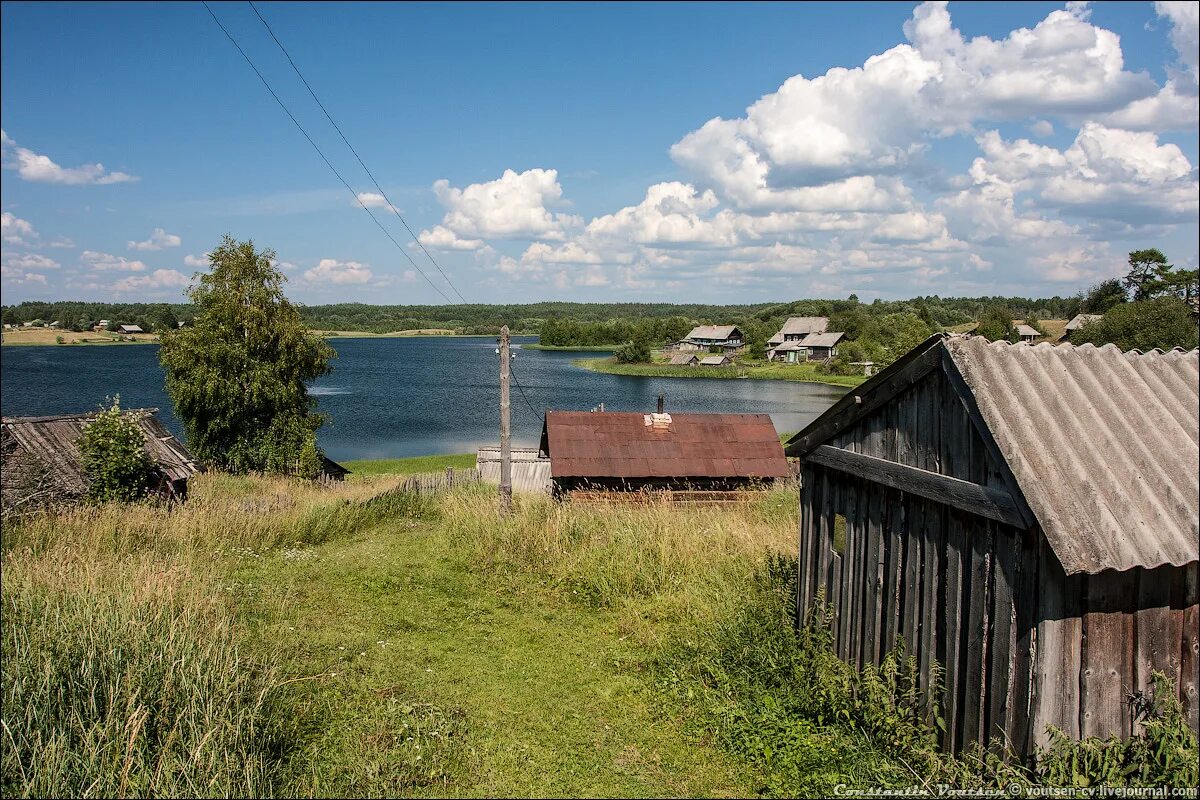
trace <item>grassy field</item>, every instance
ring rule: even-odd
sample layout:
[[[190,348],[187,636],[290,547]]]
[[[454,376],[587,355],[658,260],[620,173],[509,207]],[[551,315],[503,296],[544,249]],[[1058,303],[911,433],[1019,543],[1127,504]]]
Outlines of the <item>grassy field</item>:
[[[2,339],[3,345],[108,345],[131,344],[149,344],[158,342],[158,337],[154,334],[143,334],[121,335],[105,332],[89,332],[78,333],[67,330],[60,330],[45,328],[21,328],[3,332]],[[62,342],[57,341],[61,338]]]
[[[476,456],[474,453],[462,454],[436,455],[391,459],[357,460],[339,462],[352,472],[350,479],[357,479],[367,476],[392,475],[404,475],[429,472],[438,472],[450,468],[461,469],[475,467]]]
[[[847,376],[823,374],[817,371],[816,364],[757,363],[743,366],[719,367],[705,367],[673,366],[666,363],[644,364],[618,364],[611,358],[598,359],[582,359],[572,362],[577,366],[594,371],[620,375],[648,377],[678,377],[691,378],[776,380],[823,383],[840,386],[851,387],[859,385],[865,380],[865,376]]]
[[[790,546],[795,521],[792,501],[765,495],[762,503],[735,510],[630,509],[599,513],[521,497],[516,517],[498,521],[491,491],[466,489],[434,503],[399,494],[368,500],[391,483],[381,476],[329,488],[275,480],[204,475],[195,479],[189,503],[174,512],[145,506],[86,509],[4,528],[4,722],[18,739],[4,750],[2,774],[5,796],[21,794],[200,794],[399,795],[744,796],[755,787],[751,766],[687,734],[679,714],[667,713],[646,671],[648,661],[676,623],[706,613],[705,596],[743,580],[763,554]]]

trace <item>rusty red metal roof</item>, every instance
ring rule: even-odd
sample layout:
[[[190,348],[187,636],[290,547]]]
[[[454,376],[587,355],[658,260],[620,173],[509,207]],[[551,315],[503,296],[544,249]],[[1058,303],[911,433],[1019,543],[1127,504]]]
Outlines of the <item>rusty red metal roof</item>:
[[[640,413],[551,411],[546,413],[541,447],[551,459],[551,473],[554,478],[781,478],[790,475],[778,434],[767,414],[670,414],[670,424],[663,428],[647,424],[648,415]]]

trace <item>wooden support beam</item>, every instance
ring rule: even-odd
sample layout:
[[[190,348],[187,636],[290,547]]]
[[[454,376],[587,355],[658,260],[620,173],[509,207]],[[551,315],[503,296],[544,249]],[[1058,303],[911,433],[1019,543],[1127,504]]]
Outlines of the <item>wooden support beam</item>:
[[[1019,528],[1027,527],[1016,502],[1008,492],[894,462],[825,445],[821,445],[805,456],[805,460],[956,508]]]

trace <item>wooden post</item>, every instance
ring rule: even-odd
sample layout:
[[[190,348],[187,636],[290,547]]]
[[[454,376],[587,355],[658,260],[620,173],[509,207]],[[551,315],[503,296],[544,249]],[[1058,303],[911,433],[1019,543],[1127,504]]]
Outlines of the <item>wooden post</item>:
[[[500,442],[501,458],[500,481],[500,515],[507,516],[511,509],[512,490],[511,479],[511,442],[510,419],[510,352],[509,329],[506,325],[501,328],[499,353],[500,369]]]

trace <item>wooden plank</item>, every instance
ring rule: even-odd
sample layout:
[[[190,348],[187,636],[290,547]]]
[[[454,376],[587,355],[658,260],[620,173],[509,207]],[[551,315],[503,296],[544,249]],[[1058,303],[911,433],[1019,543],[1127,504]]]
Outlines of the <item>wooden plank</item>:
[[[1178,682],[1179,660],[1179,634],[1172,630],[1171,591],[1172,566],[1152,570],[1140,569],[1134,570],[1137,598],[1134,615],[1134,676],[1129,691],[1141,692],[1148,697],[1153,697],[1152,673],[1157,669]],[[1140,732],[1141,726],[1135,717],[1131,722],[1134,734]]]
[[[788,442],[785,451],[789,456],[803,456],[812,448],[850,428],[858,421],[883,406],[898,394],[919,381],[940,364],[941,342],[929,346],[925,351],[914,351],[910,355],[912,361],[906,361],[903,357],[889,368],[863,385],[852,390],[806,429],[803,436],[797,436]]]
[[[914,504],[923,501],[906,494],[902,494],[904,555],[902,572],[899,581],[900,594],[898,634],[902,636],[910,653],[919,655],[920,645],[918,634],[922,610],[923,583],[922,576],[926,530],[921,517],[913,518]]]
[[[924,497],[964,511],[1018,527],[1024,527],[1024,521],[1011,494],[1001,489],[988,487],[929,471],[822,444],[807,456],[807,460],[860,478]]]
[[[846,663],[851,663],[851,641],[854,629],[854,619],[853,612],[856,574],[860,563],[856,556],[858,541],[850,520],[854,519],[857,496],[852,485],[854,481],[844,482],[838,481],[839,495],[845,526],[845,544],[842,562],[842,574],[839,604],[838,654]]]
[[[1136,576],[1131,572],[1125,573],[1106,572],[1086,576],[1087,596],[1083,617],[1084,641],[1081,690],[1081,736],[1105,738],[1113,734],[1123,738],[1131,736],[1132,726],[1129,705],[1125,700],[1125,690],[1132,684],[1134,642],[1132,632],[1133,617],[1131,610],[1135,595]]]
[[[1017,709],[1011,704],[1014,680],[1025,680],[1025,673],[1015,674],[1013,661],[1016,654],[1017,616],[1014,587],[1017,583],[1020,545],[1011,527],[995,529],[993,544],[992,592],[990,617],[990,636],[987,643],[989,665],[985,693],[987,699],[986,714],[982,739],[986,743],[996,739],[1006,744],[1011,726],[1011,717]]]
[[[867,486],[867,547],[865,555],[864,594],[864,604],[863,608],[864,620],[863,646],[860,652],[859,668],[879,662],[879,629],[882,600],[881,595],[883,572],[883,539],[881,525],[881,488],[876,486]]]
[[[945,562],[945,543],[942,519],[944,508],[922,498],[915,498],[915,502],[921,505],[922,533],[922,546],[920,608],[917,630],[918,646],[917,650],[920,687],[927,699],[927,717],[932,721],[935,704],[944,714],[944,692],[942,688],[931,685],[930,676],[933,662],[939,658],[939,643],[944,640],[945,611],[942,600],[944,592],[942,566]]]
[[[834,486],[827,471],[821,470],[821,504],[816,517],[821,523],[820,556],[819,564],[820,574],[820,586],[824,587],[826,604],[831,608],[837,608],[832,604],[833,592],[833,559],[836,554],[833,548],[834,542],[834,514],[832,498]]]
[[[1018,549],[1016,563],[1017,573],[1013,591],[1013,602],[1016,609],[1013,653],[1008,695],[1008,721],[1007,736],[1015,752],[1023,756],[1033,754],[1030,730],[1035,674],[1033,667],[1034,650],[1036,646],[1035,623],[1040,584],[1038,570],[1038,536],[1029,532],[1015,532]]]
[[[962,703],[962,730],[961,743],[965,746],[975,742],[986,742],[983,732],[984,710],[987,706],[986,691],[992,680],[989,670],[988,651],[990,628],[989,610],[992,572],[992,526],[987,526],[986,530],[970,530],[971,518],[961,518],[959,513],[951,511],[951,515],[966,532],[969,539],[970,562],[963,630],[965,655],[962,665],[965,675]]]
[[[964,576],[964,567],[969,570],[969,547],[964,533],[951,512],[947,511],[944,521],[945,527],[945,565],[942,591],[943,623],[941,634],[938,638],[939,650],[939,660],[945,671],[944,679],[946,692],[945,716],[946,728],[946,749],[956,753],[961,745],[962,728],[960,719],[965,687],[965,675],[962,666],[962,650],[961,645],[964,625],[963,594],[964,580],[969,580],[969,576]]]
[[[904,494],[895,490],[888,490],[885,494],[883,521],[886,550],[884,581],[884,598],[882,632],[882,647],[885,652],[894,647],[897,638],[900,634],[900,623],[902,600],[902,589],[908,533],[906,529],[906,510],[903,500]]]
[[[1193,731],[1200,729],[1200,649],[1200,614],[1198,578],[1198,565],[1194,562],[1183,568],[1183,580],[1182,619],[1180,649],[1181,662],[1179,691],[1184,708],[1184,712]]]
[[[1080,612],[1085,600],[1086,583],[1082,574],[1067,577],[1043,537],[1039,533],[1039,604],[1036,636],[1037,658],[1034,671],[1034,690],[1030,737],[1040,747],[1049,744],[1048,726],[1057,727],[1073,740],[1080,739],[1080,693],[1083,681],[1081,671],[1084,643]]]

